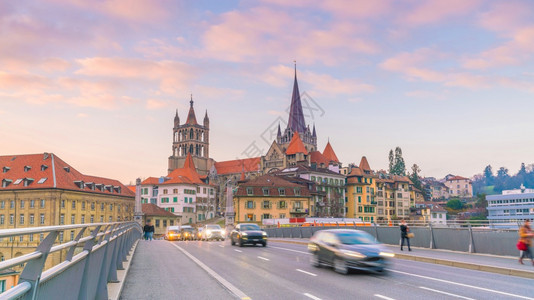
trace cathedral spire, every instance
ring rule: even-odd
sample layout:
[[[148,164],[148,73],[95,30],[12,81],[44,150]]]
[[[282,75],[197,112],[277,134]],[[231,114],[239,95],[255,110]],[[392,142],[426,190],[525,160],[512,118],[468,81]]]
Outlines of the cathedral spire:
[[[281,132],[280,122],[278,126],[278,131],[277,136],[278,138],[281,137],[282,133]]]
[[[295,66],[294,83],[292,96],[289,117],[288,124],[288,128],[289,128],[296,132],[304,133],[306,128],[305,123],[303,111],[301,102],[297,79],[296,66],[296,61]]]
[[[194,103],[192,98],[192,94],[191,93],[190,108],[187,119],[186,124],[191,124],[196,125],[197,123],[195,114],[193,106],[193,102]]]
[[[316,133],[315,124],[313,126],[313,130],[312,137],[317,137]]]
[[[176,128],[178,126],[180,122],[178,112],[178,111],[176,108],[176,113],[174,119],[174,124]]]

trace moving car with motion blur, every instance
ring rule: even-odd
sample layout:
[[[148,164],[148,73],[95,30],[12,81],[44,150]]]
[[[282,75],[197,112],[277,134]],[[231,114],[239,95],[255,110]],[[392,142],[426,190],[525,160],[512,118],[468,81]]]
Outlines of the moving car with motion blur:
[[[190,227],[185,227],[184,225],[181,230],[181,239],[182,241],[189,240],[194,240],[196,239],[195,234],[195,229],[189,226]]]
[[[201,240],[205,241],[214,240],[220,240],[224,241],[226,233],[225,232],[218,224],[209,224],[204,226],[202,231],[201,234]]]
[[[181,238],[181,233],[180,226],[169,226],[166,228],[166,232],[164,236],[164,239],[171,241],[174,240],[180,240]]]
[[[195,233],[194,231],[195,236],[195,240],[201,240],[202,238],[202,233],[203,227],[199,227],[195,228]]]
[[[324,265],[333,267],[335,271],[341,274],[347,274],[351,269],[364,270],[373,272],[384,273],[389,259],[395,255],[379,244],[373,236],[363,231],[348,229],[317,230],[310,240],[308,246],[309,251],[312,253],[311,264],[316,267]]]
[[[237,244],[241,247],[246,244],[253,244],[251,245],[261,244],[264,248],[267,244],[267,233],[261,230],[261,229],[257,224],[249,223],[241,223],[236,226],[232,231],[230,235],[231,245]]]

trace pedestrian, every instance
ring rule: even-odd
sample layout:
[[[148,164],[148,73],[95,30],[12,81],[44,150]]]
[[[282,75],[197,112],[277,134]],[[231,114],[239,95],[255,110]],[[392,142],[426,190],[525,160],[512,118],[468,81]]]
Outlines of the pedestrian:
[[[401,232],[401,249],[399,250],[403,251],[403,248],[405,239],[406,239],[408,248],[408,251],[411,251],[410,243],[410,239],[408,236],[409,230],[410,230],[408,225],[407,225],[405,219],[401,220],[400,230]]]
[[[152,241],[153,237],[154,230],[154,226],[152,225],[151,224],[150,219],[149,222],[148,220],[143,228],[144,236],[145,241],[146,240],[148,240]]]
[[[534,265],[534,259],[531,250],[530,246],[531,248],[532,239],[534,235],[533,231],[531,229],[529,219],[525,220],[523,225],[519,228],[519,234],[520,238],[518,242],[524,244],[523,249],[524,250],[520,250],[519,264],[523,264],[523,258],[530,258],[533,265]]]

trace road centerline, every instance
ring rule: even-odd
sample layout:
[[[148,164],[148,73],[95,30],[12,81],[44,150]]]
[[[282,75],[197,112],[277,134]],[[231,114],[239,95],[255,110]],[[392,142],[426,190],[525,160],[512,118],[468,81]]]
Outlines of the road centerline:
[[[291,249],[279,247],[273,246],[268,247],[271,248],[272,248],[284,250],[298,253],[309,255],[311,255],[310,253],[302,251]]]
[[[308,293],[304,293],[304,295],[312,299],[317,300],[322,300],[322,299],[317,297],[313,295]]]
[[[270,261],[270,259],[259,256],[257,256],[258,258],[266,261]]]
[[[296,269],[297,271],[307,274],[311,276],[317,276],[319,275],[309,272],[299,269]]]
[[[243,251],[242,250],[234,249],[234,251],[242,253]]]
[[[392,298],[382,295],[378,294],[374,294],[374,296],[375,296],[382,299],[389,300],[394,300],[396,299]]]
[[[419,288],[430,291],[442,294],[459,298],[469,300],[475,300],[475,299],[459,295],[443,291],[438,290],[425,287],[421,286],[419,286]]]

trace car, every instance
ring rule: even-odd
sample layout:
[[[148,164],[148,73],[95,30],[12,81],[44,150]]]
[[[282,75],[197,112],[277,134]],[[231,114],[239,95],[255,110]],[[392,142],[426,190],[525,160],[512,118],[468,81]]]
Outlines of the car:
[[[171,241],[174,240],[180,240],[181,238],[181,234],[180,230],[174,229],[169,229],[164,236],[164,239]]]
[[[181,239],[182,241],[189,240],[194,240],[195,238],[195,229],[191,227],[183,227],[181,230]]]
[[[333,267],[336,272],[343,274],[348,274],[351,269],[362,270],[380,273],[384,273],[389,259],[395,256],[379,243],[373,236],[363,231],[347,229],[318,230],[309,240],[308,248],[312,255],[311,260],[311,264],[315,267],[320,267],[324,265]]]
[[[195,240],[201,240],[202,236],[201,236],[203,228],[204,227],[199,227],[195,228]]]
[[[215,240],[213,239],[225,241],[225,231],[217,224],[208,224],[203,227],[203,228],[201,232],[201,240],[206,241],[213,240]]]
[[[267,244],[267,233],[262,230],[257,224],[251,223],[242,223],[237,225],[232,231],[230,235],[231,245],[238,245],[241,247],[246,244],[251,244],[253,245],[260,244],[265,248]]]

